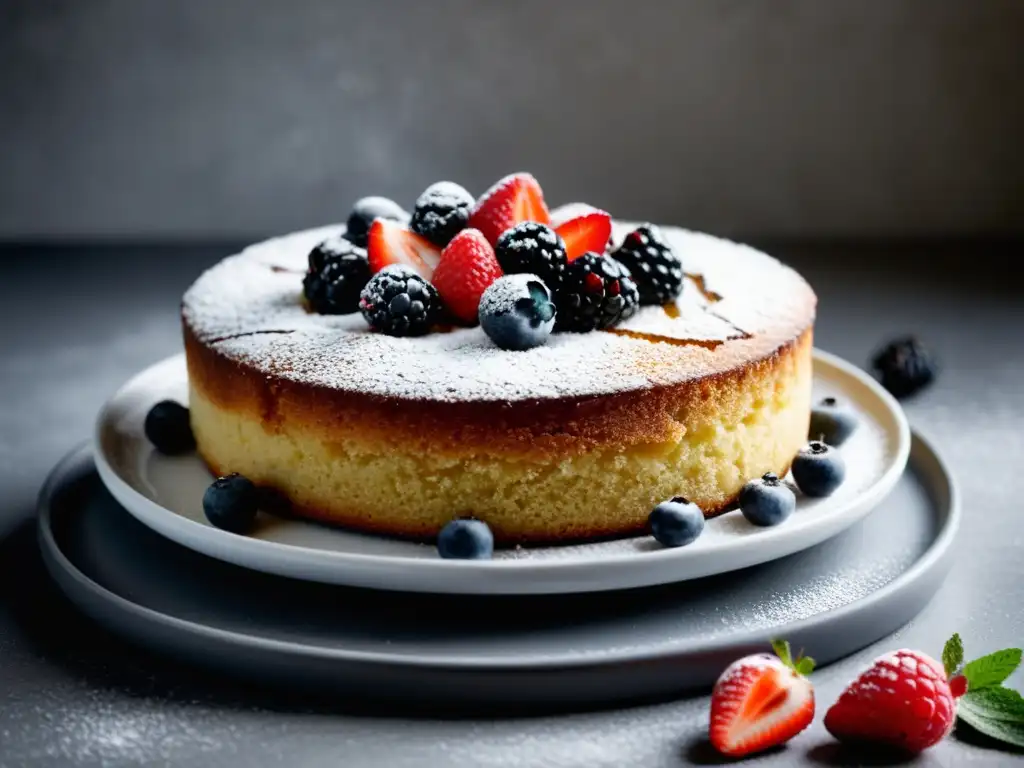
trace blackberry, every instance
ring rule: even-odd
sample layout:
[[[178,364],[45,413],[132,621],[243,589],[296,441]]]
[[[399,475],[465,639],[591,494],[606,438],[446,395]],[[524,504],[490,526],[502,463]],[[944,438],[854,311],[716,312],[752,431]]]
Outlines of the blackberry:
[[[495,249],[496,257],[505,274],[533,274],[539,277],[553,294],[557,294],[568,263],[565,242],[550,226],[530,221],[519,224],[506,231],[499,237]]]
[[[622,244],[612,255],[629,270],[639,291],[640,303],[646,305],[663,305],[673,300],[682,290],[684,274],[681,261],[668,244],[657,227],[648,224],[638,228],[626,236]]]
[[[441,181],[430,186],[417,199],[410,223],[410,229],[440,247],[446,246],[457,233],[466,227],[475,199],[468,191],[458,184],[447,181]]]
[[[371,277],[366,251],[340,236],[336,236],[319,243],[309,254],[309,268],[303,279],[304,295],[312,310],[319,314],[344,314],[358,311],[360,293]]]
[[[438,314],[441,304],[438,294],[434,286],[409,267],[402,265],[390,265],[374,275],[363,289],[359,304],[360,310],[371,327],[391,336],[419,336],[428,333]]]
[[[915,337],[909,336],[894,340],[877,352],[871,362],[872,366],[879,374],[882,385],[893,395],[898,398],[909,397],[932,383],[937,374],[938,366],[933,354]]]
[[[355,245],[365,248],[367,244],[367,237],[370,226],[377,217],[406,223],[409,217],[408,213],[392,200],[379,196],[368,196],[360,199],[355,203],[347,221],[345,237]]]
[[[632,316],[639,306],[639,297],[637,288],[625,267],[611,257],[589,252],[569,262],[559,291],[556,295],[556,331],[583,332],[608,328]]]

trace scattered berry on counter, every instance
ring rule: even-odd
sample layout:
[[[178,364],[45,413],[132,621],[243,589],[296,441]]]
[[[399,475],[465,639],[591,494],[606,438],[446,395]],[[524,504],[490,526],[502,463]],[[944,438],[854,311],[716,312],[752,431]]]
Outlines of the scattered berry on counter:
[[[492,557],[494,544],[493,535],[487,524],[482,521],[474,519],[456,519],[446,524],[441,530],[437,539],[437,549],[440,556],[446,559],[488,559]]]
[[[523,222],[504,232],[498,240],[495,250],[497,260],[506,274],[530,274],[537,275],[553,293],[557,294],[567,266],[566,246],[559,235],[547,225],[534,222]]]
[[[629,270],[639,291],[640,303],[644,305],[662,305],[672,301],[682,292],[684,275],[682,262],[669,245],[658,228],[648,223],[625,236],[622,244],[612,255]]]
[[[739,504],[741,512],[748,521],[757,526],[767,527],[776,525],[786,520],[795,511],[796,501],[794,492],[774,473],[768,472],[761,478],[750,481],[742,489],[739,496]]]
[[[388,198],[377,196],[363,197],[355,203],[347,221],[345,237],[357,246],[366,247],[369,230],[374,220],[379,218],[398,222],[403,224],[408,221],[409,214],[396,203]]]
[[[550,291],[536,275],[518,274],[500,277],[484,293],[479,304],[479,321],[485,333],[498,347],[508,350],[523,350],[542,345],[546,342],[554,326],[556,311]]]
[[[312,311],[321,314],[344,314],[358,311],[360,292],[371,276],[366,251],[339,235],[323,241],[313,248],[309,255],[309,268],[303,280],[304,295]]]
[[[550,215],[540,185],[531,174],[522,172],[507,176],[498,181],[479,198],[470,215],[469,226],[480,230],[492,245],[496,246],[498,239],[504,232],[518,224],[529,221],[545,224],[550,223]]]
[[[371,327],[390,336],[415,336],[427,334],[436,320],[440,309],[440,300],[435,287],[410,267],[397,264],[386,267],[372,277],[362,291],[359,308]]]
[[[903,398],[912,396],[932,383],[937,375],[938,367],[937,361],[931,351],[916,337],[908,336],[891,341],[873,356],[871,363],[873,369],[878,372],[882,384],[894,397]]]
[[[835,397],[825,397],[811,411],[809,434],[810,439],[819,440],[835,447],[839,447],[851,436],[858,426],[859,420],[855,412],[847,405]]]
[[[475,203],[475,198],[461,185],[448,181],[441,181],[433,184],[424,191],[416,201],[410,222],[410,229],[440,247],[446,246],[452,238],[467,226],[471,210]]]
[[[627,270],[613,258],[597,253],[589,252],[568,263],[559,288],[555,289],[557,310],[556,331],[571,332],[585,332],[611,327],[635,314],[640,303],[637,288]]]
[[[165,400],[155,404],[147,413],[144,423],[144,433],[158,452],[167,455],[179,455],[195,449],[195,440],[191,429],[189,409],[172,400]]]
[[[800,450],[792,464],[792,474],[797,486],[807,497],[825,497],[831,495],[842,483],[845,478],[846,470],[844,460],[834,448],[818,440],[813,440]]]
[[[710,743],[721,753],[730,757],[741,757],[781,745],[796,736],[811,724],[815,711],[814,689],[808,677],[814,668],[814,661],[808,657],[792,658],[789,644],[783,641],[773,641],[776,654],[757,654],[739,659],[728,667],[719,678],[712,691],[709,733]]]
[[[430,280],[440,258],[441,250],[425,238],[411,231],[401,224],[383,219],[377,219],[370,227],[367,250],[370,270],[374,274],[391,265],[403,265],[413,270],[426,280]]]
[[[205,515],[211,524],[220,529],[239,534],[244,533],[251,529],[257,514],[260,495],[258,489],[251,481],[236,473],[217,478],[207,489],[202,500]]]
[[[696,540],[704,530],[705,520],[703,513],[697,505],[682,497],[675,497],[670,500],[659,503],[651,512],[648,521],[651,532],[656,541],[667,547],[679,547],[687,545]]]
[[[489,286],[502,276],[502,271],[491,245],[478,230],[470,228],[458,233],[443,250],[432,280],[449,314],[464,324],[472,325],[477,322],[480,299]]]
[[[611,237],[612,227],[612,221],[609,214],[596,208],[592,208],[587,211],[559,225],[555,230],[564,242],[568,260],[570,261],[588,252],[604,253]]]

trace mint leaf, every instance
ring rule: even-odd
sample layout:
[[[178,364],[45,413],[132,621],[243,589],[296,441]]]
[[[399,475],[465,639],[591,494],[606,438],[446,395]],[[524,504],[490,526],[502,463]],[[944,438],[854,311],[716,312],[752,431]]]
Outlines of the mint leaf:
[[[987,718],[978,714],[968,707],[964,707],[963,699],[961,699],[958,714],[958,718],[982,734],[1017,747],[1024,748],[1024,723],[1010,722]]]
[[[797,660],[795,668],[798,674],[806,676],[813,672],[815,665],[815,661],[810,657],[802,657]]]
[[[942,652],[942,661],[947,678],[952,677],[963,663],[964,653],[963,645],[960,637],[958,633],[954,633],[952,637],[948,640]]]
[[[996,686],[973,691],[969,690],[960,700],[958,708],[959,713],[969,713],[985,719],[1019,724],[1024,728],[1024,699],[1019,692],[1012,689]]]
[[[788,641],[778,639],[770,641],[774,651],[781,661],[788,667],[793,668],[794,666],[792,659],[790,646]]]
[[[998,685],[1008,678],[1020,664],[1022,659],[1022,649],[1011,648],[998,651],[970,662],[964,667],[963,672],[968,681],[968,690],[975,691]],[[945,652],[943,660],[945,664]]]

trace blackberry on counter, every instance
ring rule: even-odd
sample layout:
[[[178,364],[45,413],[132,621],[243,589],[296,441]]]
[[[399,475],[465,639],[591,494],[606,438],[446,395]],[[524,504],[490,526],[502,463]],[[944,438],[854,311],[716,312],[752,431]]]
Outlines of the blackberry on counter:
[[[663,305],[673,300],[682,290],[684,274],[682,262],[667,243],[657,227],[647,223],[627,235],[622,244],[612,255],[629,270],[639,291],[640,303],[646,305]]]
[[[336,236],[323,241],[313,248],[309,255],[309,268],[303,279],[304,295],[312,310],[319,314],[345,314],[359,310],[360,293],[371,277],[366,251],[341,236]]]
[[[345,236],[350,242],[362,248],[366,247],[369,228],[375,219],[380,218],[406,223],[410,215],[400,206],[388,198],[377,196],[369,196],[357,200],[348,218]]]
[[[915,336],[907,336],[892,341],[875,354],[871,362],[872,366],[879,374],[882,385],[893,395],[898,398],[909,397],[931,384],[937,375],[938,365],[932,353]]]
[[[639,304],[639,294],[636,286],[625,267],[611,257],[592,252],[588,252],[570,262],[564,274],[560,290],[556,295],[557,313],[555,331],[584,332],[608,328],[632,316],[637,311]]]
[[[565,244],[561,237],[549,226],[535,222],[527,221],[519,224],[506,231],[499,237],[495,249],[495,253],[504,274],[533,274],[538,276],[553,294],[557,294],[568,263]]]
[[[465,188],[453,182],[447,181],[440,181],[427,188],[417,199],[410,223],[410,229],[440,247],[446,246],[456,234],[466,227],[475,199]]]
[[[434,286],[409,267],[397,264],[386,267],[373,276],[362,291],[359,308],[371,327],[391,336],[419,336],[428,333],[439,313],[441,302]]]

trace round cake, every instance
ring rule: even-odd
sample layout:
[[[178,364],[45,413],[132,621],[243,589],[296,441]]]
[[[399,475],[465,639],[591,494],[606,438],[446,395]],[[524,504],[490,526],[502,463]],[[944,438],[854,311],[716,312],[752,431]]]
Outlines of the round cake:
[[[732,506],[745,482],[772,470],[782,477],[808,436],[816,295],[798,273],[751,247],[666,225],[660,232],[683,263],[686,276],[680,294],[665,305],[646,305],[613,326],[585,333],[555,332],[543,345],[519,351],[502,350],[480,327],[449,327],[420,336],[393,336],[371,329],[362,313],[318,314],[303,299],[303,280],[312,248],[346,230],[340,225],[291,234],[254,245],[208,269],[185,293],[182,310],[192,426],[200,456],[217,476],[237,472],[287,498],[295,515],[368,532],[430,541],[453,518],[472,517],[485,521],[499,544],[568,542],[643,532],[654,504],[681,495],[712,516]],[[639,224],[614,221],[611,248]],[[550,212],[551,220],[571,220],[581,208],[575,204]]]

